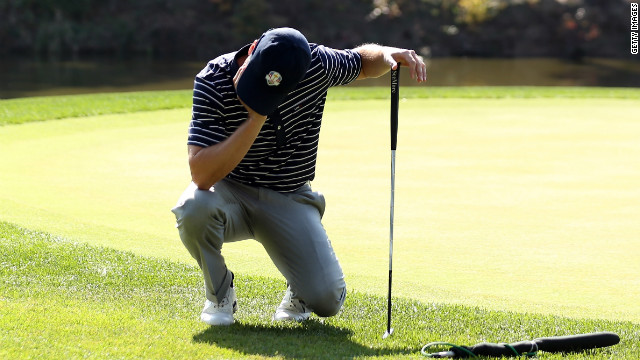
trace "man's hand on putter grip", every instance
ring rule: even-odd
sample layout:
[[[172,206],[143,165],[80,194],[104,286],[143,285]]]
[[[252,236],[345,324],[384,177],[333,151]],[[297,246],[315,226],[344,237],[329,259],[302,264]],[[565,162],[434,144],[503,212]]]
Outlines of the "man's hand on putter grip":
[[[411,78],[419,82],[426,82],[427,79],[426,66],[422,58],[416,54],[414,50],[403,49],[386,47],[384,54],[385,60],[391,69],[397,69],[398,63],[409,68]]]
[[[365,44],[353,49],[361,55],[362,61],[362,69],[358,79],[375,78],[384,75],[391,69],[397,69],[398,63],[405,67],[409,68],[410,76],[415,80],[419,82],[425,82],[427,79],[426,66],[422,58],[416,54],[414,50],[383,46],[374,44]]]

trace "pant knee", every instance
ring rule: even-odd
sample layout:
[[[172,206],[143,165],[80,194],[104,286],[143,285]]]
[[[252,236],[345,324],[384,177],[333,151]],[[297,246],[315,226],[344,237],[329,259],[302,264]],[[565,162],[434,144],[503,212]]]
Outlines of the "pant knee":
[[[211,204],[207,202],[204,197],[195,197],[184,200],[184,202],[172,210],[176,217],[176,225],[179,231],[180,237],[185,246],[193,253],[192,248],[194,247],[199,248],[205,242],[219,249],[222,245],[222,238],[219,229],[224,228],[220,223],[220,226],[215,225],[220,222],[212,213]]]
[[[346,286],[339,286],[341,287],[326,289],[323,291],[318,291],[310,300],[307,304],[313,311],[316,314],[321,317],[328,317],[336,315],[339,312],[343,305],[346,297]]]
[[[190,229],[203,227],[205,223],[205,219],[207,212],[206,204],[195,198],[185,200],[180,206],[173,209],[174,214],[176,215],[177,227]]]
[[[196,232],[200,232],[212,222],[218,216],[214,216],[215,202],[211,192],[202,190],[195,190],[192,196],[180,200],[182,201],[171,211],[175,214],[178,229],[192,229]]]

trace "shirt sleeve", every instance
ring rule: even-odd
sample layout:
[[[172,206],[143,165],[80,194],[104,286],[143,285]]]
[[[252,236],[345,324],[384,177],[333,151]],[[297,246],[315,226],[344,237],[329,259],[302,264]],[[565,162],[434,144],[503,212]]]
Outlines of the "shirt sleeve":
[[[199,76],[195,78],[193,94],[192,117],[189,127],[188,134],[188,145],[194,145],[203,147],[207,147],[220,142],[229,136],[225,131],[223,111],[222,97],[217,91],[214,84]]]
[[[345,85],[355,80],[360,74],[362,63],[360,54],[352,50],[338,50],[319,45],[316,49],[327,74],[331,86]]]

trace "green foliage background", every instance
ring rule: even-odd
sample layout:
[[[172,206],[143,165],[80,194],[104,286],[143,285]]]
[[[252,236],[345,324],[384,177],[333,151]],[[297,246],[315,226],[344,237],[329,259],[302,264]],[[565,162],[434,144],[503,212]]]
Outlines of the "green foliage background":
[[[144,0],[134,1],[100,0],[4,0],[0,2],[0,54],[38,55],[44,57],[62,57],[96,54],[119,57],[146,56],[157,58],[192,58],[207,59],[219,53],[233,50],[255,38],[270,27],[289,26],[298,28],[312,41],[339,48],[356,46],[365,42],[375,42],[417,49],[425,56],[543,56],[579,58],[583,56],[629,57],[628,30],[630,9],[628,0],[491,0],[207,0]]]

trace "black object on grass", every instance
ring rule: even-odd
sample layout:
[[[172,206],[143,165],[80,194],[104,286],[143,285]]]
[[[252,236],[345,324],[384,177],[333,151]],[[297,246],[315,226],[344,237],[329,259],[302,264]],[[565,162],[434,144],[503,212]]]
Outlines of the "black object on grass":
[[[431,343],[424,346],[421,351],[423,355],[433,358],[477,358],[480,356],[493,357],[534,355],[539,351],[554,353],[564,353],[579,352],[591,349],[606,347],[618,344],[620,339],[617,334],[609,332],[599,332],[595,333],[583,334],[576,335],[540,338],[529,341],[523,341],[509,344],[503,343],[498,344],[494,343],[482,343],[469,347],[440,342]],[[444,351],[433,353],[426,352],[430,347],[443,346],[452,346],[448,351]]]

